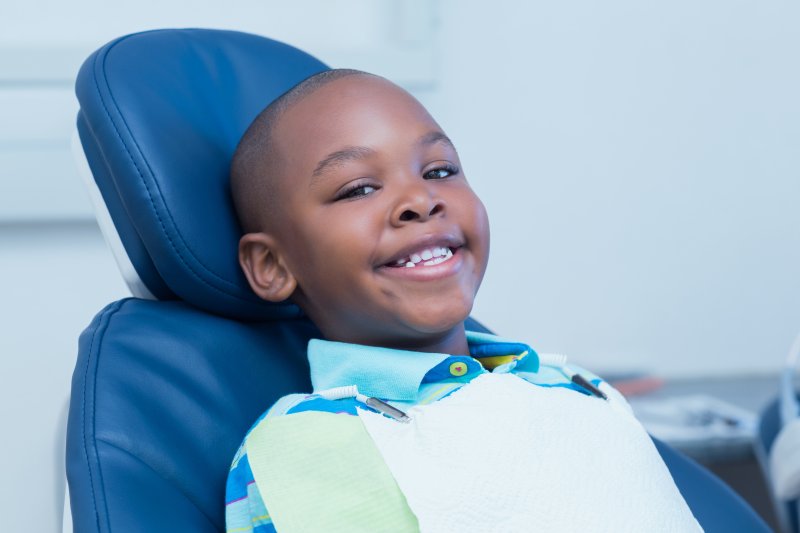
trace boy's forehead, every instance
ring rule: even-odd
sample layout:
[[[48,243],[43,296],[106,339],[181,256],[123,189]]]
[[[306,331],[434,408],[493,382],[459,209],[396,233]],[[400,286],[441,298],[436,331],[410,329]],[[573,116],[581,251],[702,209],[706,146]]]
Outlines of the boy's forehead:
[[[336,149],[340,145],[357,145],[377,144],[388,135],[399,138],[404,135],[415,136],[439,127],[421,104],[403,89],[382,78],[372,76],[354,75],[333,81],[319,88],[295,104],[284,112],[274,130],[275,141],[290,154],[313,156],[312,152]]]

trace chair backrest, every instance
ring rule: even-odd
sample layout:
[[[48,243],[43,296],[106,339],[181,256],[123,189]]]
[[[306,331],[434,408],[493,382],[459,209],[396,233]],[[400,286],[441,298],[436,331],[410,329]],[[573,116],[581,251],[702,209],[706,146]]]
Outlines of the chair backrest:
[[[238,267],[236,250],[240,234],[228,188],[229,161],[243,132],[263,107],[300,81],[328,67],[311,56],[285,44],[249,34],[227,31],[193,29],[152,31],[123,37],[107,44],[87,59],[77,76],[76,91],[80,105],[77,130],[93,176],[128,259],[146,288],[157,299],[180,299],[209,312],[242,319],[272,319],[298,315],[291,304],[269,304],[254,296]]]
[[[223,492],[228,464],[245,431],[262,410],[282,394],[309,389],[304,349],[315,328],[292,306],[268,304],[253,296],[238,268],[236,250],[240,234],[228,192],[229,160],[244,130],[264,106],[303,79],[328,67],[304,52],[266,38],[235,32],[191,29],[156,31],[130,35],[111,42],[86,59],[75,84],[80,106],[77,131],[101,201],[113,225],[104,229],[122,242],[118,261],[127,262],[146,294],[159,302],[131,299],[115,302],[100,312],[81,338],[70,406],[67,455],[72,513],[76,531],[146,530],[219,531],[224,527]]]
[[[251,292],[236,263],[239,230],[228,190],[228,166],[239,139],[256,114],[271,101],[303,79],[328,67],[309,55],[276,41],[238,32],[190,29],[146,32],[123,37],[104,46],[85,61],[75,87],[80,105],[78,128],[81,144],[110,226],[103,229],[120,243],[118,262],[127,262],[136,280],[127,279],[154,301],[134,297],[111,304],[99,313],[81,337],[72,390],[68,425],[67,464],[74,531],[224,531],[224,487],[229,464],[247,429],[264,409],[285,393],[310,390],[305,350],[308,339],[320,333],[293,305],[264,303]],[[483,329],[470,321],[471,329]]]
[[[106,214],[113,225],[105,230],[120,243],[118,261],[128,264],[136,286],[150,299],[132,298],[112,303],[100,312],[82,335],[72,386],[67,442],[67,471],[75,532],[177,531],[212,532],[224,531],[224,485],[231,458],[250,424],[281,395],[310,389],[305,351],[307,340],[319,332],[294,306],[264,303],[252,294],[235,262],[239,230],[228,192],[228,164],[239,138],[255,115],[269,102],[306,77],[327,67],[298,49],[260,37],[235,32],[207,30],[164,30],[125,36],[106,45],[88,58],[77,78],[80,141]],[[669,448],[657,443],[681,490],[706,530],[758,525],[758,518],[721,483]],[[470,318],[467,328],[487,331]]]

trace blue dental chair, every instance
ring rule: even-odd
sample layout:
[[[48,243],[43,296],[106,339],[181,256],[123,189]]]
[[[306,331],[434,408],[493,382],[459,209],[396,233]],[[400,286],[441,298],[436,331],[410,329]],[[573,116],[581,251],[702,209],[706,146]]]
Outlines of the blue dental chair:
[[[229,464],[248,427],[275,399],[290,392],[310,390],[305,350],[307,340],[319,332],[294,306],[264,303],[252,294],[238,268],[236,249],[240,234],[227,189],[228,163],[242,133],[261,108],[299,81],[328,67],[293,47],[253,35],[215,30],[162,30],[130,35],[110,42],[88,58],[78,75],[76,89],[80,107],[77,125],[99,221],[134,297],[115,302],[100,311],[80,338],[78,357],[73,377],[67,440],[67,470],[73,526],[75,532],[224,532],[224,487]],[[769,529],[737,495],[699,466],[659,442],[655,442],[680,489],[705,531],[765,531]],[[468,328],[484,329],[470,319]]]

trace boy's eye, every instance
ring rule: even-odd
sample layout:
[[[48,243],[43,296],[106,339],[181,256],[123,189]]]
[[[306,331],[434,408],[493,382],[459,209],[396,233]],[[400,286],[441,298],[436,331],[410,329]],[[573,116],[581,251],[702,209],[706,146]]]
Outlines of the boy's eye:
[[[360,184],[355,184],[352,186],[347,188],[337,195],[336,200],[340,200],[360,197],[365,196],[374,192],[378,189],[372,185]]]
[[[440,167],[436,168],[424,173],[423,178],[426,179],[443,179],[451,176],[458,173],[458,169],[454,166],[450,165]]]

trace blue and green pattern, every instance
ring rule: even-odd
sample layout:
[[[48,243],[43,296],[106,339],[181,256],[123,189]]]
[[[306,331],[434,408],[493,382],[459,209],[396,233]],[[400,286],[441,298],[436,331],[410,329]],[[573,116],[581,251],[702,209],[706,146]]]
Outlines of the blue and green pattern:
[[[416,521],[391,477],[358,418],[356,409],[368,408],[352,399],[328,400],[314,393],[290,395],[282,398],[254,424],[233,460],[226,488],[226,520],[228,533],[264,533],[276,531],[275,521],[267,507],[275,509],[282,532],[317,530],[324,523],[324,531],[416,531]],[[435,402],[446,397],[486,372],[512,373],[537,386],[564,387],[588,395],[586,390],[570,382],[571,373],[579,372],[596,386],[602,381],[597,376],[573,366],[562,368],[540,364],[540,357],[527,345],[488,334],[467,332],[470,356],[412,352],[318,340],[309,342],[308,353],[314,392],[342,386],[357,385],[361,393],[381,399],[402,410]],[[314,507],[303,496],[315,492]],[[318,497],[321,492],[332,494],[326,501]],[[338,464],[327,464],[326,459],[337,457]],[[343,516],[351,520],[346,527],[339,520]],[[386,524],[393,524],[396,529],[386,529]]]

